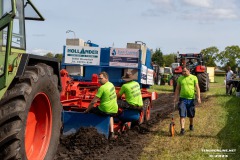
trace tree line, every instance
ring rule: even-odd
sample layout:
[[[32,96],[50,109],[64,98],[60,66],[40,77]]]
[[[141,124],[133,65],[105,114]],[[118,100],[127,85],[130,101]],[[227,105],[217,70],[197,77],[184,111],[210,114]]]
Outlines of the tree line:
[[[58,62],[62,62],[62,60],[63,54],[61,53],[54,54],[50,52],[47,53],[43,56],[51,58],[56,58],[60,61]]]
[[[214,46],[201,50],[200,54],[201,53],[203,54],[203,58],[206,66],[216,67],[216,66],[220,64],[220,68],[225,70],[228,67],[226,66],[231,66],[233,70],[234,69],[237,68],[240,63],[240,47],[236,45],[231,45],[233,46],[227,46],[223,51],[219,51],[219,49],[218,48]],[[159,48],[155,50],[152,55],[152,62],[160,66],[171,66],[171,64],[175,62],[175,58],[177,57],[177,53],[170,53],[172,54],[163,55],[163,54],[160,48]]]

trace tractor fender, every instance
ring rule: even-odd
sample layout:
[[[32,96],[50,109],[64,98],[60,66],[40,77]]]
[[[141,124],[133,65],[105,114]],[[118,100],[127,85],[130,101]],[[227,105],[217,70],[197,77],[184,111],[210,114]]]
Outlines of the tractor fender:
[[[196,66],[195,71],[197,73],[202,73],[206,71],[206,67],[201,65],[197,65],[199,66]]]
[[[29,54],[22,54],[22,58],[19,65],[16,76],[16,78],[21,78],[24,74],[24,72],[27,66],[33,66],[39,63],[43,63],[47,65],[52,67],[53,69],[54,74],[58,76],[58,90],[60,91],[62,90],[60,74],[60,65],[58,59],[54,58],[52,58],[41,56]]]

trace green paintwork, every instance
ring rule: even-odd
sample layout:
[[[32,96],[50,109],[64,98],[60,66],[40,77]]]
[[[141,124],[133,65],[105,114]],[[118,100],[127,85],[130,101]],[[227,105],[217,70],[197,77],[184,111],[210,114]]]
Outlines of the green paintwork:
[[[169,85],[171,78],[172,80],[172,74],[164,73],[162,76],[162,80],[161,80],[163,84],[168,83]]]
[[[161,76],[161,80],[162,84],[168,83],[169,85],[171,78],[172,80],[172,75],[173,77],[172,73],[172,69],[169,67],[164,67],[164,72]]]
[[[15,53],[13,53],[9,56],[8,61],[8,63],[6,64],[14,66],[13,70],[12,72],[8,72],[8,74],[5,74],[4,78],[7,78],[5,79],[0,78],[0,84],[2,84],[1,87],[4,87],[4,88],[0,90],[0,100],[8,88],[12,81],[16,75],[17,71],[21,58],[22,53],[21,55],[20,53],[24,51],[19,50],[15,50]],[[4,86],[3,85],[4,83]]]
[[[25,46],[26,42],[25,29],[25,20],[34,20],[43,21],[44,19],[30,0],[11,0],[7,1],[1,1],[0,10],[0,18],[1,16],[0,25],[0,101],[15,77],[21,60],[22,54],[26,52],[26,48]],[[23,15],[23,9],[29,9],[36,12],[34,15]],[[10,11],[3,8],[8,5],[7,9],[11,9]],[[22,7],[26,5],[24,3],[25,1],[28,7]],[[14,15],[18,15],[17,19]],[[13,67],[13,70],[8,69]],[[13,8],[9,8],[10,5]],[[5,11],[6,13],[1,12]]]

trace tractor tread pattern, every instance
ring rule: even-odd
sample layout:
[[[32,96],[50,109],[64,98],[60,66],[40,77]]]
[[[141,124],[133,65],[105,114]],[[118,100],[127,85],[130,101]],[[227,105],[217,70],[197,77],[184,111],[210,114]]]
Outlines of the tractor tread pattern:
[[[201,92],[205,92],[208,91],[208,84],[209,86],[208,82],[209,83],[208,79],[208,75],[207,72],[202,72],[204,73],[198,73],[197,75],[199,86]]]
[[[34,66],[27,66],[23,76],[12,86],[7,91],[0,102],[0,156],[2,160],[13,159],[25,159],[27,158],[21,154],[26,151],[22,145],[20,144],[24,143],[24,134],[25,134],[23,129],[25,124],[24,123],[24,117],[26,118],[27,111],[26,104],[28,97],[31,93],[33,87],[38,80],[40,76],[45,76],[46,74],[53,83],[52,84],[57,86],[57,76],[53,74],[53,69],[45,64],[40,63]]]

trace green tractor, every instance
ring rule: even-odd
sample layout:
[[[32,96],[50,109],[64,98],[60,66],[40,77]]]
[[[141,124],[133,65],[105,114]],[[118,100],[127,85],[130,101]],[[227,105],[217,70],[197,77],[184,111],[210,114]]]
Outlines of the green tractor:
[[[30,160],[35,159],[53,159],[56,152],[59,141],[61,126],[62,128],[61,117],[61,113],[62,109],[60,101],[60,97],[61,85],[59,75],[59,64],[57,60],[25,53],[26,47],[25,20],[32,20],[43,21],[44,19],[30,0],[1,0],[0,13],[0,98],[0,155],[1,159],[26,159]]]
[[[172,85],[173,84],[172,79],[173,74],[172,73],[172,68],[170,67],[164,67],[163,69],[163,73],[161,75],[161,84],[164,85],[167,83],[168,85]]]

